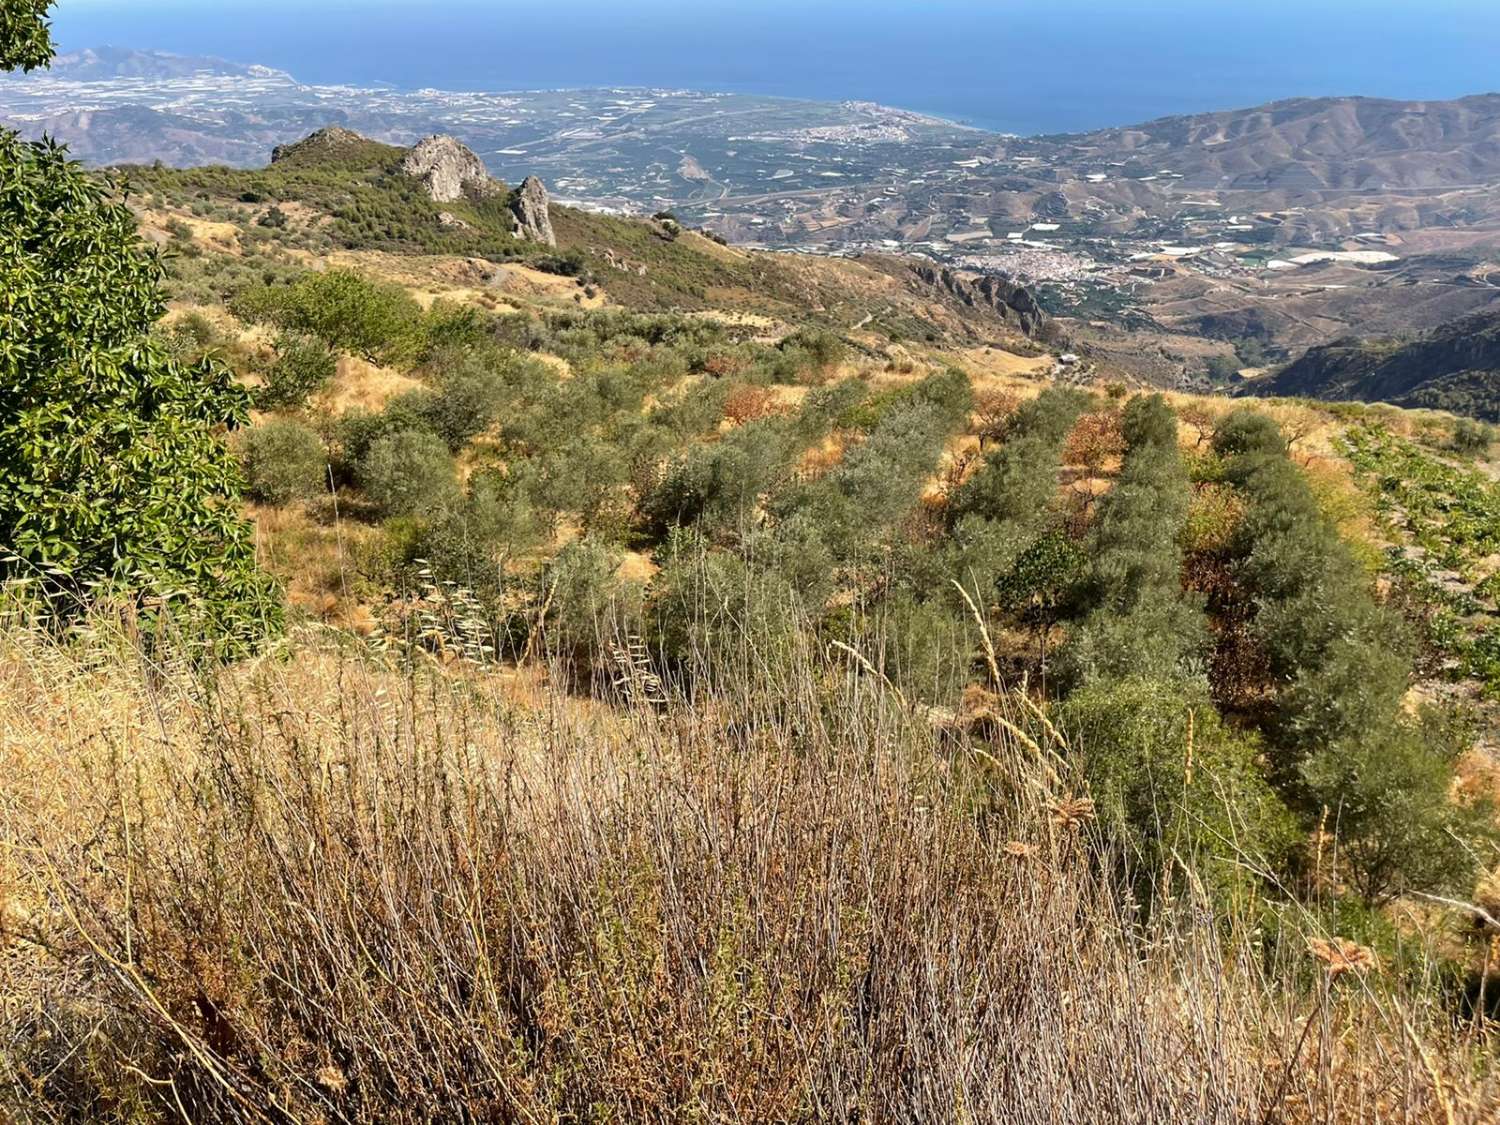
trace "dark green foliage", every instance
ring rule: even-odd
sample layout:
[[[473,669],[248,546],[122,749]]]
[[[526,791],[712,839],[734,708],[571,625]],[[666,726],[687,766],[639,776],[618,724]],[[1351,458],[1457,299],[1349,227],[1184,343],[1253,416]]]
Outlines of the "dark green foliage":
[[[823,371],[833,368],[843,361],[849,349],[844,341],[829,331],[820,329],[804,329],[787,336],[779,345],[783,352],[789,354],[801,353],[805,360],[799,359],[799,365],[805,370]]]
[[[1086,573],[1087,553],[1060,528],[1037,537],[1018,552],[1012,565],[994,582],[997,606],[1030,631],[1035,639],[1044,689],[1047,670],[1047,644],[1050,633],[1077,596],[1078,588]]]
[[[500,634],[504,612],[502,600],[510,585],[505,566],[519,555],[538,546],[550,529],[531,498],[531,481],[524,471],[511,475],[491,470],[474,474],[463,502],[439,511],[420,527],[412,543],[410,562],[422,561],[438,581],[453,583],[473,593],[492,618],[492,632]]]
[[[880,535],[916,505],[926,479],[934,472],[946,438],[963,422],[972,400],[967,379],[961,372],[948,371],[921,380],[906,403],[885,416],[864,442],[847,451],[841,463],[824,477],[799,488],[773,506],[789,534],[810,550],[809,536],[820,539],[830,555],[844,562],[854,562]]]
[[[1023,521],[1049,506],[1055,493],[1057,468],[1065,440],[1089,401],[1086,393],[1069,388],[1053,387],[1020,407],[1009,423],[1007,440],[957,493],[950,506],[950,518],[955,521],[974,516],[993,521]]]
[[[372,442],[358,463],[358,478],[361,487],[382,514],[389,516],[417,515],[434,518],[453,506],[460,497],[450,452],[440,438],[428,432],[407,430],[381,436]]]
[[[276,418],[245,432],[241,445],[249,493],[254,499],[274,505],[283,505],[324,492],[328,486],[328,461],[322,442],[316,433],[297,422],[288,419]]]
[[[440,437],[450,450],[456,452],[495,423],[514,394],[516,358],[497,353],[467,352],[454,355],[437,364],[432,387],[404,393],[389,404],[386,411]]]
[[[1419,722],[1381,722],[1340,745],[1315,750],[1302,765],[1302,779],[1314,801],[1328,809],[1327,829],[1338,837],[1340,853],[1355,889],[1364,899],[1379,904],[1412,890],[1447,889],[1461,893],[1470,888],[1477,843],[1494,837],[1494,808],[1487,802],[1455,804],[1452,794],[1453,766],[1463,746],[1446,721],[1429,713]]]
[[[1370,579],[1320,510],[1308,482],[1289,460],[1262,426],[1256,440],[1242,443],[1225,470],[1245,498],[1248,510],[1236,540],[1241,581],[1255,601],[1253,627],[1277,689],[1272,734],[1277,781],[1311,823],[1327,816],[1338,823],[1351,881],[1370,899],[1465,883],[1471,864],[1462,845],[1441,849],[1434,842],[1465,838],[1469,817],[1450,800],[1452,752],[1440,749],[1406,713],[1403,704],[1412,668],[1409,641],[1401,619],[1374,599]]]
[[[264,382],[254,393],[256,406],[263,409],[294,409],[303,406],[310,396],[328,386],[337,374],[337,358],[324,342],[315,337],[297,333],[283,333],[278,337],[275,347],[276,357],[266,372]]]
[[[1208,360],[1205,368],[1205,372],[1209,379],[1218,384],[1228,384],[1237,379],[1241,364],[1235,357],[1223,355],[1215,355]]]
[[[746,672],[759,676],[790,667],[798,647],[803,618],[802,601],[780,571],[747,554],[709,549],[708,543],[693,531],[679,530],[672,532],[658,555],[663,567],[652,582],[646,617],[650,648],[665,659],[677,675],[713,683],[743,683]]]
[[[1212,448],[1220,455],[1226,457],[1242,454],[1259,453],[1282,456],[1287,450],[1287,442],[1274,420],[1262,413],[1248,408],[1238,408],[1226,416],[1215,429]]]
[[[107,198],[105,185],[83,171],[52,143],[24,144],[11,132],[0,137],[0,408],[0,575],[38,578],[60,610],[81,608],[101,584],[125,589],[140,599],[186,599],[210,643],[247,643],[277,619],[277,603],[271,584],[256,568],[249,530],[238,511],[241,476],[221,432],[245,421],[249,398],[224,368],[206,360],[188,364],[175,359],[150,330],[164,310],[159,263],[138,243],[133,214]],[[40,22],[46,6],[6,4],[0,32],[0,62],[32,67],[45,61],[47,40]]]
[[[1495,432],[1492,426],[1466,418],[1461,418],[1456,423],[1451,442],[1454,451],[1462,455],[1473,457],[1486,454],[1495,441]]]
[[[575,677],[600,683],[608,674],[606,660],[611,648],[641,633],[641,590],[636,586],[623,582],[619,576],[619,555],[610,545],[586,536],[567,545],[546,567],[542,579],[548,611],[543,623],[543,640],[547,652],[561,659]]]
[[[1013,567],[1023,552],[1054,523],[1058,475],[1064,444],[1090,397],[1073,389],[1051,388],[1021,406],[1007,422],[1005,443],[991,453],[982,466],[951,498],[947,512],[952,534],[946,552],[946,570],[981,598],[987,598]],[[1018,589],[1005,596],[1025,600]]]
[[[1121,431],[1129,451],[1143,453],[1150,447],[1163,452],[1176,450],[1178,437],[1178,418],[1160,394],[1150,395],[1138,395],[1126,404],[1121,416]]]
[[[1122,424],[1128,447],[1118,482],[1101,502],[1092,535],[1092,559],[1079,600],[1090,610],[1070,639],[1066,662],[1070,681],[1078,685],[1100,676],[1114,681],[1133,674],[1165,682],[1185,672],[1184,666],[1202,647],[1206,633],[1201,608],[1185,595],[1181,586],[1182,553],[1180,539],[1187,520],[1190,494],[1186,470],[1178,449],[1176,417],[1159,395],[1135,397],[1126,408]]]
[[[1127,449],[1119,479],[1100,504],[1090,539],[1090,561],[1075,596],[1085,615],[1071,633],[1062,665],[1069,692],[1060,717],[1076,738],[1092,793],[1139,865],[1140,880],[1148,884],[1170,880],[1179,862],[1192,862],[1196,877],[1224,893],[1246,880],[1243,871],[1279,858],[1289,839],[1287,815],[1258,767],[1255,745],[1227,730],[1217,716],[1197,656],[1206,645],[1206,623],[1200,603],[1181,588],[1182,538],[1189,510],[1190,486],[1178,445],[1176,416],[1159,395],[1132,398],[1121,418]]]
[[[816,440],[863,394],[863,388],[851,380],[812,394],[799,415],[762,418],[737,427],[718,443],[693,445],[666,465],[652,488],[640,500],[638,509],[643,529],[654,538],[660,538],[673,526],[702,522],[710,528],[739,528],[748,520],[760,499],[789,481],[797,457]]]
[[[28,71],[47,66],[54,52],[48,17],[53,0],[6,0],[0,7],[0,71],[20,70]]]
[[[880,667],[907,699],[943,705],[956,699],[970,679],[977,645],[976,629],[972,617],[945,599],[918,600],[911,592],[898,591],[882,603],[876,624]]]

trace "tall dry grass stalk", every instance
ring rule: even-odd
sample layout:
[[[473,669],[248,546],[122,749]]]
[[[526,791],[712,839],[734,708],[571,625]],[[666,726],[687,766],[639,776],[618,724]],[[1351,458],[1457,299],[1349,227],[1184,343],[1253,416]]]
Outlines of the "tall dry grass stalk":
[[[685,703],[608,706],[549,691],[538,677],[375,659],[328,636],[305,635],[271,658],[208,675],[154,666],[125,638],[60,647],[18,627],[0,635],[0,894],[4,901],[0,1002],[0,1115],[19,1121],[368,1122],[466,1121],[1197,1122],[1493,1121],[1500,1093],[1480,1042],[1372,967],[1318,962],[1293,942],[1266,943],[1252,918],[1215,916],[1189,891],[1146,918],[1114,888],[1091,832],[1091,807],[1033,714],[1018,703],[985,733],[934,732],[853,659],[807,655],[797,671],[745,668],[741,690]]]

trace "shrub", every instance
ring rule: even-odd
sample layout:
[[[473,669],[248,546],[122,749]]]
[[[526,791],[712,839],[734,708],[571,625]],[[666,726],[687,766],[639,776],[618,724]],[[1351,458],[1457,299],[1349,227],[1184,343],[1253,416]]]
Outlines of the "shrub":
[[[1049,506],[1056,490],[1057,472],[1065,441],[1089,399],[1083,392],[1066,388],[1050,388],[1017,409],[1007,425],[1007,440],[959,490],[948,509],[952,523],[970,515],[990,520],[1026,521]]]
[[[251,496],[259,501],[278,506],[319,494],[327,489],[327,459],[322,442],[316,433],[295,421],[284,419],[273,419],[248,431],[242,440],[242,453]]]
[[[647,638],[652,651],[661,655],[677,676],[707,685],[744,686],[748,674],[766,677],[788,669],[799,648],[805,621],[801,600],[781,573],[744,553],[708,549],[706,541],[695,532],[673,531],[660,552],[662,568],[651,583],[647,608]]]
[[[548,652],[562,659],[575,677],[599,686],[607,675],[605,660],[612,646],[640,634],[640,590],[619,579],[620,557],[614,549],[597,539],[586,537],[569,543],[547,566],[543,576],[548,611],[543,624]]]
[[[1311,823],[1330,815],[1338,821],[1347,881],[1376,902],[1407,891],[1464,886],[1472,867],[1472,818],[1450,800],[1452,756],[1407,715],[1404,706],[1412,662],[1407,631],[1397,615],[1373,599],[1368,575],[1322,511],[1307,480],[1288,459],[1278,430],[1237,418],[1238,411],[1220,429],[1216,443],[1228,432],[1235,435],[1226,447],[1240,451],[1227,464],[1227,475],[1240,489],[1248,509],[1235,542],[1244,595],[1254,599],[1253,627],[1276,685],[1276,713],[1269,727],[1274,747],[1275,780]]]
[[[1081,466],[1090,478],[1098,476],[1108,462],[1124,453],[1127,440],[1122,432],[1120,415],[1112,411],[1099,411],[1083,415],[1078,421],[1068,439],[1063,456],[1066,463]]]
[[[1138,885],[1165,888],[1179,862],[1191,863],[1193,875],[1216,891],[1221,902],[1229,891],[1255,881],[1254,871],[1278,869],[1293,840],[1294,822],[1257,767],[1257,744],[1229,730],[1221,721],[1201,681],[1157,680],[1138,674],[1101,680],[1072,693],[1057,713],[1057,724],[1075,746],[1104,823],[1121,841]]]
[[[1222,456],[1256,453],[1279,455],[1287,451],[1287,441],[1274,420],[1259,411],[1242,407],[1231,412],[1220,421],[1215,429],[1212,444],[1213,449]]]
[[[387,408],[392,414],[408,416],[422,428],[440,437],[451,451],[456,452],[495,421],[512,395],[512,390],[503,372],[479,360],[441,369],[433,388],[408,392],[394,400]]]
[[[801,329],[782,342],[783,347],[793,346],[804,350],[820,368],[829,368],[842,363],[848,352],[847,344],[840,338],[829,331],[818,329]]]
[[[453,506],[459,496],[452,457],[443,440],[430,433],[408,430],[382,436],[373,441],[358,464],[359,484],[382,515],[395,516],[419,515],[435,517]]]
[[[337,374],[337,359],[325,344],[314,336],[284,332],[277,340],[275,346],[276,358],[266,373],[263,385],[255,390],[256,405],[266,409],[295,408],[304,405],[310,396],[328,386]]]
[[[523,469],[509,474],[489,469],[475,474],[463,501],[441,512],[416,531],[408,553],[408,561],[423,560],[433,577],[470,591],[487,614],[493,639],[499,643],[505,630],[507,608],[503,599],[514,580],[507,577],[507,564],[542,541],[551,529],[531,498],[532,481]]]
[[[1451,441],[1453,450],[1461,455],[1471,457],[1486,454],[1493,443],[1495,431],[1492,426],[1467,418],[1461,418],[1456,422]]]
[[[937,704],[953,703],[969,680],[977,645],[973,620],[966,612],[954,610],[946,600],[920,600],[907,591],[898,591],[880,607],[877,626],[878,646],[883,671],[908,699]]]
[[[1182,550],[1180,542],[1189,512],[1190,488],[1178,447],[1175,416],[1159,395],[1134,398],[1125,409],[1122,429],[1130,443],[1118,482],[1101,502],[1091,538],[1091,562],[1079,599],[1090,611],[1070,639],[1066,661],[1068,677],[1076,685],[1101,677],[1115,681],[1133,673],[1165,682],[1180,674],[1203,646],[1207,636],[1201,608],[1181,588]]]

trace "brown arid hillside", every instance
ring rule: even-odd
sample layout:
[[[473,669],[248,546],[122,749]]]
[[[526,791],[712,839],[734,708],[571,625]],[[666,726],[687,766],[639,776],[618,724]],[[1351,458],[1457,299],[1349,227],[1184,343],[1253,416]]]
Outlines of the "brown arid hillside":
[[[1500,165],[1500,95],[1486,94],[1446,101],[1427,102],[1358,97],[1292,99],[1250,109],[1180,116],[1068,138],[1077,147],[1136,162],[1154,172],[1168,155],[1185,188],[1220,188],[1240,190],[1279,190],[1293,193],[1329,189],[1350,190],[1449,189],[1490,183]]]

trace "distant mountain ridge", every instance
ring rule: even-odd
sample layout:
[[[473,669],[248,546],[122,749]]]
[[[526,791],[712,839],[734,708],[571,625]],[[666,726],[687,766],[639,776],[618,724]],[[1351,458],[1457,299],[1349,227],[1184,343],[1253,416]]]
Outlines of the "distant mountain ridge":
[[[211,56],[186,56],[162,51],[103,46],[61,54],[55,57],[46,73],[54,77],[78,81],[104,81],[126,79],[164,80],[206,75],[217,77],[261,77],[286,76],[284,72],[260,65],[237,63]]]
[[[1364,97],[1295,98],[1252,108],[1170,117],[1137,125],[1054,139],[1073,148],[1097,149],[1102,156],[1148,175],[1164,169],[1182,177],[1182,187],[1240,190],[1382,190],[1487,184],[1500,170],[1500,94],[1488,93],[1447,101],[1409,101]]]

